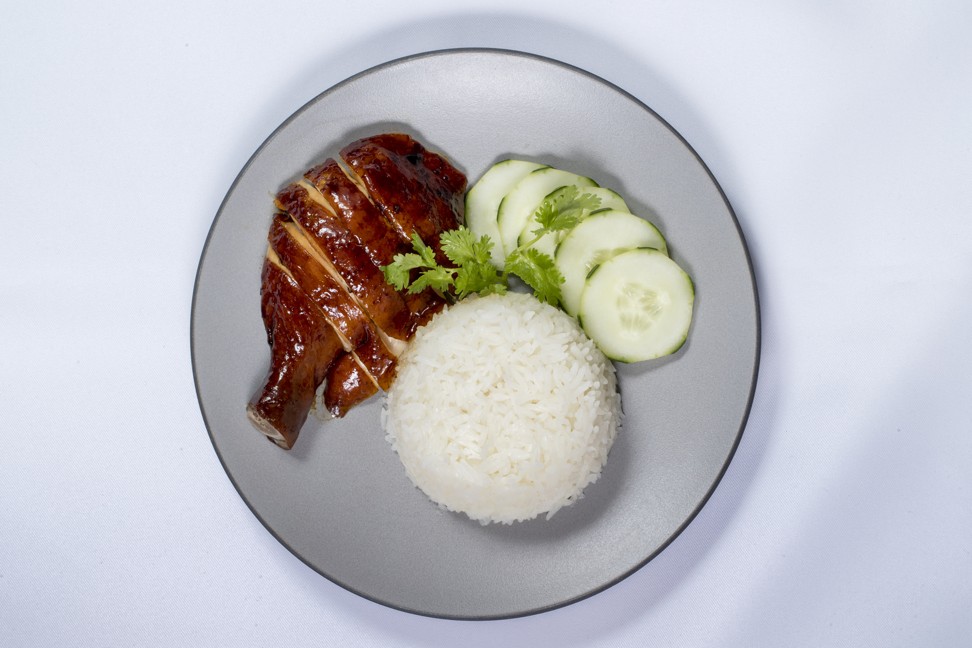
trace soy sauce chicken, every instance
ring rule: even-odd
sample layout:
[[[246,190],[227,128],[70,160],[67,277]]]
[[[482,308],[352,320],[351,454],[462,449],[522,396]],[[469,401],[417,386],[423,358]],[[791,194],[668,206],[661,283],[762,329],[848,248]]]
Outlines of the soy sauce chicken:
[[[276,194],[277,211],[270,227],[261,290],[261,307],[272,358],[267,377],[246,408],[255,426],[279,447],[292,448],[320,390],[329,413],[338,417],[392,384],[397,359],[416,329],[444,307],[444,299],[430,289],[414,295],[397,291],[386,282],[380,267],[390,264],[395,254],[410,251],[413,232],[440,254],[439,233],[462,225],[466,177],[446,159],[405,134],[389,133],[358,140],[341,149],[342,163],[330,158]]]

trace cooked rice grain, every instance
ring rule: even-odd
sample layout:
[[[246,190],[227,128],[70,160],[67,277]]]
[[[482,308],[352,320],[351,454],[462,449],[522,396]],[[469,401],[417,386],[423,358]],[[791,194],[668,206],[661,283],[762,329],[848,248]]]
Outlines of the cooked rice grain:
[[[464,513],[481,523],[522,521],[546,513],[548,517],[581,497],[584,488],[598,479],[620,424],[621,408],[614,368],[568,315],[527,295],[512,293],[502,296],[470,297],[441,313],[419,330],[399,361],[397,377],[386,397],[382,418],[388,440],[398,454],[412,482],[441,507]]]

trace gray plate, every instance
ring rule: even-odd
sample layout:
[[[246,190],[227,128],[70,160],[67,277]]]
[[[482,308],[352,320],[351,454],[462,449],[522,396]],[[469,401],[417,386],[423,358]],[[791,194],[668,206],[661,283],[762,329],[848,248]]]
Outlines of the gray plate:
[[[229,191],[212,226],[199,267],[193,301],[191,343],[197,394],[216,452],[241,496],[269,531],[306,564],[339,585],[381,604],[420,614],[453,618],[500,618],[536,613],[577,601],[622,580],[662,550],[697,514],[722,476],[740,438],[753,396],[759,356],[759,319],[755,283],[744,239],[723,193],[697,155],[673,129],[643,104],[607,82],[568,65],[526,54],[492,50],[452,50],[396,60],[353,77],[316,97],[278,128],[253,155]],[[246,420],[244,406],[265,375],[269,354],[259,308],[260,271],[272,209],[271,194],[343,145],[358,137],[390,130],[406,131],[449,156],[474,181],[494,162],[511,155],[546,162],[591,177],[623,194],[633,211],[653,220],[669,240],[672,256],[692,275],[697,287],[695,320],[687,345],[672,358],[619,368],[626,423],[599,482],[588,488],[582,501],[552,518],[509,526],[483,526],[437,508],[412,486],[382,433],[379,421],[380,400],[375,398],[337,422],[310,418],[293,452],[271,446]]]

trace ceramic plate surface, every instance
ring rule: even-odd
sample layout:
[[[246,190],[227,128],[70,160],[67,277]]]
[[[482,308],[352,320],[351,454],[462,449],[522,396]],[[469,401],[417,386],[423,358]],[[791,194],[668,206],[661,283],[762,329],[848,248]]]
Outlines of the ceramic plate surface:
[[[214,221],[200,262],[193,301],[191,344],[197,392],[213,444],[232,482],[264,526],[307,565],[341,586],[377,602],[414,613],[451,618],[500,618],[536,613],[576,601],[604,589],[637,570],[670,543],[704,505],[729,463],[748,417],[758,367],[759,318],[756,288],[746,245],[731,208],[713,177],[691,147],[659,116],[617,87],[574,67],[531,55],[497,50],[449,50],[396,60],[360,74],[319,95],[279,127],[251,158],[230,189]],[[540,161],[591,177],[624,196],[632,211],[653,221],[666,236],[672,257],[693,277],[697,291],[693,326],[687,343],[676,356],[618,368],[626,421],[599,481],[587,489],[582,500],[552,517],[509,526],[485,526],[439,509],[412,485],[382,433],[378,396],[340,420],[310,418],[292,452],[275,447],[249,424],[243,408],[265,376],[270,356],[259,307],[261,265],[273,209],[272,194],[353,139],[385,131],[405,131],[447,156],[474,181],[493,163],[512,156]]]

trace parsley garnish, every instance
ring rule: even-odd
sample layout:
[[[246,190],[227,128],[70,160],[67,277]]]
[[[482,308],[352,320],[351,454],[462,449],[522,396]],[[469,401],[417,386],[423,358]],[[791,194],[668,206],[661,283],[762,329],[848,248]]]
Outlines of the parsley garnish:
[[[532,217],[541,227],[531,232],[539,238],[548,233],[570,230],[586,215],[600,207],[601,201],[599,197],[589,193],[580,194],[578,187],[574,186],[565,186],[553,192],[545,198]]]
[[[398,290],[404,290],[410,283],[410,271],[417,268],[431,267],[421,253],[424,244],[416,233],[412,235],[413,248],[420,252],[416,254],[396,254],[393,259],[393,263],[382,267],[387,281]],[[435,264],[434,257],[431,265]]]
[[[441,250],[454,267],[441,266],[436,260],[434,250],[413,233],[412,240],[413,253],[396,253],[391,264],[382,267],[386,280],[397,289],[417,293],[429,288],[458,300],[473,293],[486,294],[507,292],[509,275],[515,275],[532,288],[537,299],[556,306],[561,298],[560,286],[564,281],[551,256],[532,247],[541,238],[548,234],[570,230],[591,211],[599,207],[601,199],[589,193],[580,193],[577,187],[567,185],[548,195],[530,218],[540,226],[531,232],[535,238],[511,251],[507,256],[503,270],[499,271],[489,262],[493,243],[487,235],[478,238],[464,226],[440,234]]]
[[[506,259],[504,273],[516,275],[534,290],[535,296],[540,300],[553,305],[559,304],[561,297],[560,285],[564,279],[550,256],[534,248],[518,248]]]
[[[400,253],[395,255],[391,264],[382,267],[386,280],[398,290],[408,289],[408,293],[417,293],[429,288],[444,295],[455,294],[456,299],[461,299],[474,292],[487,294],[505,292],[507,286],[505,277],[498,274],[490,262],[490,253],[493,243],[487,236],[476,239],[472,232],[464,227],[441,233],[440,240],[443,253],[455,266],[451,268],[437,264],[434,250],[425,244],[417,234],[412,234],[413,253]]]

